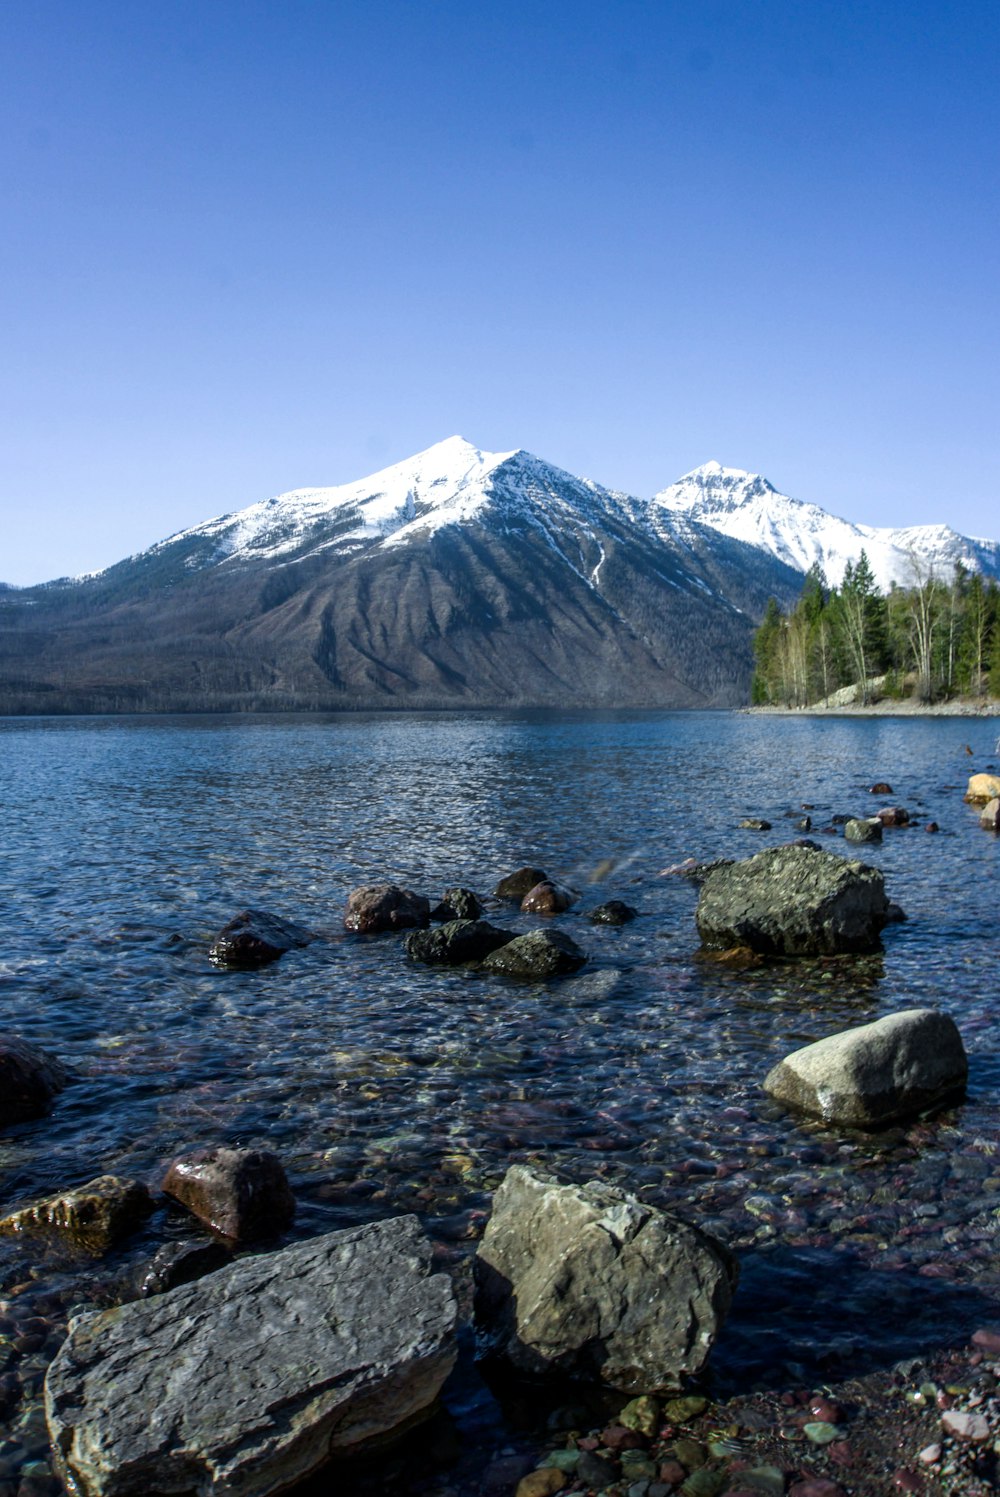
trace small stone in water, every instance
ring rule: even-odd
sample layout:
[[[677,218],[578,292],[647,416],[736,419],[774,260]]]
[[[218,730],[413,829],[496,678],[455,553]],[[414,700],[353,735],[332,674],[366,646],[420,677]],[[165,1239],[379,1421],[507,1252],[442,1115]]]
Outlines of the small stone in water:
[[[989,1328],[981,1328],[974,1333],[971,1339],[973,1344],[982,1350],[992,1355],[1000,1355],[1000,1331]]]
[[[826,1421],[814,1421],[806,1423],[803,1427],[803,1432],[808,1440],[817,1445],[826,1445],[837,1439],[841,1432],[836,1426]]]
[[[567,1485],[567,1476],[556,1468],[549,1467],[537,1470],[522,1478],[517,1487],[515,1497],[549,1497]]]
[[[937,1463],[941,1459],[942,1449],[940,1443],[932,1443],[922,1449],[919,1453],[919,1458],[922,1463],[929,1465]]]
[[[846,1497],[843,1488],[836,1483],[826,1478],[810,1478],[803,1481],[797,1482],[790,1489],[788,1497]]]
[[[660,1407],[658,1401],[650,1396],[644,1395],[633,1399],[623,1407],[618,1416],[620,1424],[651,1439],[657,1434],[660,1422]],[[703,1406],[705,1401],[701,1400]]]
[[[569,1473],[575,1472],[582,1454],[577,1450],[558,1450],[548,1453],[540,1463],[540,1469],[551,1467]]]
[[[821,1395],[810,1399],[808,1406],[810,1413],[818,1420],[833,1424],[839,1424],[843,1418],[843,1412],[839,1405]]]
[[[893,1473],[892,1480],[894,1487],[901,1491],[908,1492],[923,1492],[924,1484],[921,1478],[914,1472],[906,1468],[899,1468]]]
[[[692,1396],[669,1400],[663,1407],[663,1417],[671,1423],[685,1423],[697,1417],[704,1412],[708,1405],[708,1401],[705,1397]]]
[[[741,1474],[741,1479],[747,1482],[753,1489],[755,1493],[763,1494],[763,1497],[783,1497],[785,1489],[785,1478],[783,1472],[775,1466],[768,1465],[748,1469]]]
[[[704,1446],[697,1441],[687,1438],[681,1438],[673,1442],[673,1451],[677,1458],[689,1472],[694,1470],[704,1465],[707,1458],[707,1452]]]

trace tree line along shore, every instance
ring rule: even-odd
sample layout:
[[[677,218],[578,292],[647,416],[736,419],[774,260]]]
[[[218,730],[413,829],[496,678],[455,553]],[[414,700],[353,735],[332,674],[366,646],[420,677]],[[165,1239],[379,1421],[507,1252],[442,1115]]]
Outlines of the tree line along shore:
[[[750,697],[753,707],[935,712],[976,715],[1000,710],[1000,586],[957,564],[951,580],[945,581],[914,557],[910,586],[892,585],[887,594],[879,590],[864,550],[856,563],[848,563],[840,587],[830,586],[818,564],[809,569],[798,601],[786,612],[772,597],[754,637],[755,667]]]

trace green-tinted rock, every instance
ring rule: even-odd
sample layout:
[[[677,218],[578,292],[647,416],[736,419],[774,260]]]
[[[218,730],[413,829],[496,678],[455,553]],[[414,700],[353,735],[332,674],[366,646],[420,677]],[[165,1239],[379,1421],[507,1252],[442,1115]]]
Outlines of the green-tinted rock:
[[[714,1470],[703,1467],[690,1474],[682,1485],[681,1490],[685,1497],[716,1497],[731,1483],[725,1472]]]
[[[701,1442],[685,1437],[673,1441],[673,1451],[676,1457],[689,1472],[699,1468],[705,1464],[707,1459],[707,1451]]]
[[[739,1474],[740,1485],[762,1494],[762,1497],[784,1497],[786,1483],[784,1473],[775,1466],[767,1465],[746,1469]]]
[[[708,1401],[705,1397],[689,1396],[669,1400],[664,1406],[663,1415],[666,1420],[673,1423],[685,1423],[701,1415],[708,1406]]]
[[[643,1478],[654,1478],[657,1474],[658,1467],[643,1450],[623,1450],[620,1455],[620,1461],[623,1478],[632,1481]]]
[[[539,1463],[539,1468],[554,1468],[569,1473],[575,1472],[579,1463],[581,1452],[577,1450],[569,1450],[561,1449],[549,1453]]]
[[[620,1412],[618,1418],[620,1424],[651,1439],[657,1434],[660,1423],[660,1406],[657,1400],[650,1396],[646,1395],[632,1399]]]
[[[840,1436],[841,1431],[836,1425],[823,1421],[814,1421],[803,1425],[803,1432],[808,1440],[817,1445],[823,1446],[829,1444]]]

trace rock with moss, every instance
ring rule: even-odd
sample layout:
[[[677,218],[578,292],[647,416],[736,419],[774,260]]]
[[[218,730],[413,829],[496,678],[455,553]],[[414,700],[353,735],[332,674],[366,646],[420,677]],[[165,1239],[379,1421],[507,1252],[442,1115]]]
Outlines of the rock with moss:
[[[82,1185],[21,1206],[0,1219],[0,1232],[5,1235],[36,1234],[56,1234],[92,1254],[99,1255],[142,1226],[154,1208],[149,1191],[142,1182],[104,1174]]]
[[[547,979],[573,973],[583,966],[587,959],[586,955],[570,937],[558,930],[540,930],[516,937],[490,954],[483,962],[484,970],[516,978],[531,979]]]
[[[876,951],[889,907],[881,871],[859,861],[846,859],[812,847],[791,845],[768,850],[710,874],[702,886],[696,912],[697,928],[704,944],[713,950],[744,946],[766,954],[790,956]]]

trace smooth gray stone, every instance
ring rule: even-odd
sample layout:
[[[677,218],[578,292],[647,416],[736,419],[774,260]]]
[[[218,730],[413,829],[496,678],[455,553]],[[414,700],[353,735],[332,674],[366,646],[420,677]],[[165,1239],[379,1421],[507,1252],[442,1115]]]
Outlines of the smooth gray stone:
[[[876,950],[887,918],[888,903],[881,871],[857,860],[849,860],[812,847],[790,845],[769,850],[711,873],[702,886],[696,913],[697,928],[706,947],[724,950],[741,944],[761,953],[790,956]]]
[[[772,1069],[764,1081],[764,1089],[778,1101],[831,1123],[863,1128],[877,1126],[925,1110],[963,1093],[969,1069],[963,1043],[954,1021],[933,1009],[911,1009],[892,1014],[875,1022],[836,1033],[793,1052]]]
[[[502,1357],[528,1375],[551,1374],[604,1383],[632,1394],[676,1389],[703,1367],[728,1310],[737,1278],[737,1262],[723,1244],[691,1225],[604,1184],[566,1185],[523,1166],[512,1166],[494,1197],[493,1211],[475,1258],[475,1316],[484,1351]]]
[[[89,1497],[264,1497],[298,1482],[333,1456],[349,1454],[412,1423],[432,1406],[454,1362],[455,1299],[448,1276],[430,1273],[432,1247],[411,1215],[301,1242],[276,1253],[246,1258],[163,1295],[79,1317],[49,1369],[45,1384],[46,1413],[57,1467],[71,1490]]]

